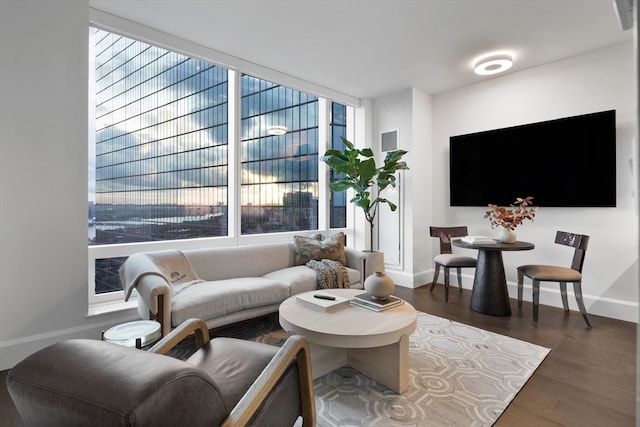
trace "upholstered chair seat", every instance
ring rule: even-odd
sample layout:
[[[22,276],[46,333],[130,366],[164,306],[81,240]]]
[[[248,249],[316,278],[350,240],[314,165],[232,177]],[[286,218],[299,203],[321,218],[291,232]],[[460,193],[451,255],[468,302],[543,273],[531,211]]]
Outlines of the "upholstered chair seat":
[[[550,265],[523,265],[518,268],[525,276],[537,281],[559,281],[572,282],[582,280],[582,275],[580,272],[567,267],[563,267]]]
[[[441,267],[444,271],[445,301],[448,302],[449,295],[450,269],[455,269],[457,274],[458,287],[460,292],[462,291],[462,268],[476,268],[477,261],[476,258],[460,254],[453,253],[451,239],[455,237],[463,237],[469,234],[466,226],[442,227],[430,226],[430,236],[439,239],[439,243],[440,253],[434,257],[435,270],[430,289],[431,292],[437,283]]]

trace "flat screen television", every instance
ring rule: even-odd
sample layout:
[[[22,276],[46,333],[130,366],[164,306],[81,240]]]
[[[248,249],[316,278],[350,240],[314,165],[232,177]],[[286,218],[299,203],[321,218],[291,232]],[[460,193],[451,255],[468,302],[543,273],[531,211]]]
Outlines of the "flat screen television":
[[[486,206],[490,203],[508,207],[517,197],[533,196],[535,205],[543,207],[616,207],[616,124],[615,109],[600,112],[475,133],[450,137],[450,206]]]

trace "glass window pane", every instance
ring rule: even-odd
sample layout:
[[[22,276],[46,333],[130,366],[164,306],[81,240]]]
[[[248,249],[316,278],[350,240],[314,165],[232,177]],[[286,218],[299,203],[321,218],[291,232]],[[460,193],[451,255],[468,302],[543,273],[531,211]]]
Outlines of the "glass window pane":
[[[317,130],[318,102],[317,97],[306,94],[302,96],[299,91],[244,75],[242,79],[242,134],[241,229],[243,234],[266,233],[318,229],[318,151]]]
[[[344,144],[341,137],[346,137],[346,106],[333,102],[331,105],[331,116],[330,120],[331,134],[331,149],[344,150]],[[346,191],[340,192],[330,192],[330,228],[341,228],[346,227]],[[342,177],[336,174],[331,168],[330,177],[330,181],[335,182]]]

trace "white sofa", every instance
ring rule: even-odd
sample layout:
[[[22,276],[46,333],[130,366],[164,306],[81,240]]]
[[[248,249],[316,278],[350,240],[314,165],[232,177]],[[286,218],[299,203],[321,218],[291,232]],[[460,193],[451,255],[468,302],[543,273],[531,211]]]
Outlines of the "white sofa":
[[[157,254],[161,252],[150,252],[130,256],[121,269],[121,277],[134,283],[124,286],[133,286],[137,292],[138,312],[143,319],[155,319],[160,322],[163,336],[188,318],[201,318],[210,329],[276,312],[283,301],[292,295],[316,289],[318,285],[316,271],[300,263],[300,248],[293,241],[254,245],[174,251],[184,255],[195,271],[199,280],[187,283],[182,289],[171,284],[166,274],[157,274],[145,265],[142,256]],[[351,288],[361,288],[365,278],[376,271],[384,271],[384,262],[382,257],[349,248],[342,247]]]

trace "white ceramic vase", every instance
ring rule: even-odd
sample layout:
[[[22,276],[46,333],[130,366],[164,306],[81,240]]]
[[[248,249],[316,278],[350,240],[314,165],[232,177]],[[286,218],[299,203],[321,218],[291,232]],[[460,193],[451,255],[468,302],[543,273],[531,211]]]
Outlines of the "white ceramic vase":
[[[392,279],[383,272],[376,272],[365,279],[364,286],[365,291],[372,296],[372,298],[379,300],[384,300],[393,293],[395,288],[395,284]]]
[[[508,227],[503,227],[498,239],[501,243],[513,243],[516,241],[517,237],[515,231]]]

